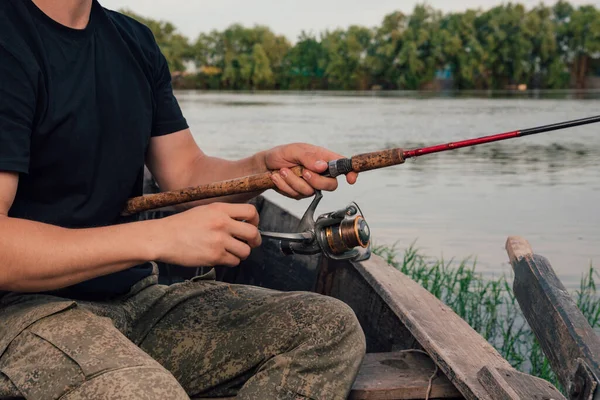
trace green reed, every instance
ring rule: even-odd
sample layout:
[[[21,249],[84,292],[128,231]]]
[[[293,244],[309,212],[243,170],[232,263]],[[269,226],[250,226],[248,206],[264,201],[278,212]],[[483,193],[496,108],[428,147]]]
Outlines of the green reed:
[[[427,257],[421,254],[413,244],[400,255],[395,246],[374,246],[374,253],[382,257],[390,264],[417,282],[450,307],[493,346],[512,366],[521,371],[547,380],[554,384],[559,390],[563,390],[549,364],[538,342],[523,316],[518,303],[513,293],[510,280],[505,275],[495,278],[485,278],[475,271],[476,259],[468,258],[456,263],[453,259],[447,260]],[[590,265],[588,272],[581,279],[580,288],[572,294],[577,304],[594,329],[600,327],[600,301],[595,280],[599,273]]]

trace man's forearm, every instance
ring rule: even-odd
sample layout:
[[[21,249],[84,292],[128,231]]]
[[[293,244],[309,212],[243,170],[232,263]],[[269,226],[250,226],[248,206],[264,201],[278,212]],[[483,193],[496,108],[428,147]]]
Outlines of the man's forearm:
[[[126,269],[138,264],[155,259],[154,250],[160,237],[154,221],[145,221],[107,227],[72,230],[31,221],[0,216],[0,235],[3,239],[0,243],[0,290],[26,292],[45,291],[59,289],[100,276]]]
[[[190,168],[186,177],[179,185],[179,187],[191,187],[255,174],[262,173],[267,171],[264,161],[263,153],[258,153],[250,157],[235,161],[230,161],[223,159],[214,157],[206,156],[196,159]],[[237,203],[246,202],[261,194],[262,192],[247,193],[204,200],[178,206],[179,209],[184,209],[199,205],[212,203],[217,201],[222,202]]]

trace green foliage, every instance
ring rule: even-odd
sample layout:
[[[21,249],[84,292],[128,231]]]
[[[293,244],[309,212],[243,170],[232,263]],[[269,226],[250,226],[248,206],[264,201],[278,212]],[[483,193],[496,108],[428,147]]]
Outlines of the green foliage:
[[[480,274],[475,272],[476,260],[468,258],[457,263],[453,260],[433,259],[424,256],[412,245],[400,256],[394,247],[384,246],[375,247],[373,253],[382,257],[390,264],[417,282],[450,307],[474,329],[496,348],[501,355],[514,367],[519,370],[547,380],[562,390],[556,376],[553,371],[538,342],[523,316],[508,279],[504,276],[493,279],[486,279]],[[578,306],[593,328],[600,328],[600,302],[594,278],[599,276],[591,265],[588,273],[582,277],[580,288],[573,294]]]
[[[184,63],[191,58],[192,54],[191,48],[187,38],[178,33],[174,25],[169,22],[157,21],[145,18],[129,10],[121,10],[122,13],[140,22],[148,27],[152,32],[162,53],[163,53],[168,63],[169,68],[171,72],[177,72],[184,71],[185,67]]]
[[[347,30],[337,30],[333,32],[327,32],[323,37],[322,44],[328,55],[325,73],[328,79],[329,88],[336,89],[366,89],[368,80],[369,72],[366,64],[366,60],[372,36],[372,32],[369,29],[357,26],[352,26]]]
[[[270,61],[262,45],[257,43],[253,46],[252,61],[253,66],[251,79],[255,86],[269,86],[272,82],[273,77],[273,73],[270,66]]]
[[[291,89],[317,89],[323,87],[324,84],[325,70],[327,66],[327,51],[318,39],[303,32],[302,32],[296,45],[287,54],[284,62],[287,69],[285,73],[285,86]]]
[[[592,5],[574,6],[563,0],[559,0],[552,6],[538,5],[528,10],[523,4],[507,2],[487,10],[467,10],[463,12],[445,14],[425,4],[417,4],[409,16],[397,11],[386,15],[379,26],[372,28],[356,26],[321,33],[319,37],[303,32],[293,47],[283,36],[276,35],[267,27],[258,25],[248,28],[235,23],[224,30],[201,34],[191,43],[169,23],[144,18],[129,11],[124,12],[150,27],[167,59],[172,72],[183,72],[187,61],[193,62],[199,70],[197,76],[176,81],[175,85],[205,89],[222,89],[367,90],[373,88],[410,90],[436,88],[440,81],[435,78],[440,74],[449,72],[452,78],[449,84],[455,89],[504,89],[523,84],[530,88],[562,89],[571,87],[584,88],[587,75],[600,68],[600,11]]]

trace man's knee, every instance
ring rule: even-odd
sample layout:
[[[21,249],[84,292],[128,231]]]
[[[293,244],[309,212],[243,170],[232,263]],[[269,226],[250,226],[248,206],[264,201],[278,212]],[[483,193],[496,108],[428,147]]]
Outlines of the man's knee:
[[[354,311],[345,303],[337,299],[327,296],[310,293],[307,293],[303,302],[305,309],[305,323],[300,327],[301,335],[313,337],[320,342],[326,341],[339,351],[340,347],[350,355],[354,355],[357,358],[362,358],[366,350],[366,342],[364,333]]]
[[[42,319],[22,331],[10,344],[0,359],[0,372],[5,375],[24,397],[40,400],[58,398],[74,400],[91,398],[100,399],[119,399],[142,398],[151,400],[168,398],[181,399],[189,399],[183,389],[172,375],[158,363],[131,342],[116,329],[108,319],[98,317],[78,308],[74,308]]]
[[[295,293],[290,295],[281,295],[276,303],[278,307],[273,317],[281,316],[288,324],[285,336],[289,338],[281,352],[265,364],[258,373],[241,391],[239,397],[243,399],[257,398],[260,392],[271,392],[286,398],[320,398],[345,399],[350,390],[364,358],[366,346],[364,333],[354,312],[348,305],[331,297],[310,293]],[[282,329],[280,324],[276,330]]]

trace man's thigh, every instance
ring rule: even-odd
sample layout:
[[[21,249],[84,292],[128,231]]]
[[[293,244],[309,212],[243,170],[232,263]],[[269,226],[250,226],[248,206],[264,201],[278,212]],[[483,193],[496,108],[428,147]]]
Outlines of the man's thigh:
[[[122,399],[142,396],[149,399],[171,398],[186,399],[187,395],[171,374],[118,331],[109,319],[95,315],[79,307],[75,306],[47,315],[41,314],[40,318],[20,331],[0,353],[0,375],[11,383],[10,387],[17,390],[22,397],[33,400],[59,399],[70,400],[89,398],[104,399]],[[19,322],[19,307],[23,316],[35,311],[35,305],[21,306],[17,305],[10,306],[14,321]]]
[[[280,292],[252,286],[226,284],[221,282],[203,281],[189,284],[195,292],[194,296],[176,305],[153,326],[139,342],[140,347],[172,372],[190,396],[207,395],[235,395],[242,386],[262,369],[280,369],[281,373],[271,373],[265,380],[277,381],[276,385],[282,386],[288,375],[292,387],[306,387],[324,394],[330,381],[335,391],[346,390],[359,366],[364,348],[364,337],[353,314],[349,308],[335,299],[306,292]],[[286,369],[285,363],[297,364],[294,368]],[[340,376],[321,376],[337,372]],[[314,385],[304,380],[319,380]],[[264,393],[273,393],[272,388]]]

